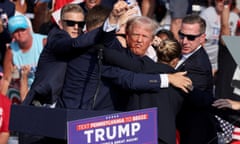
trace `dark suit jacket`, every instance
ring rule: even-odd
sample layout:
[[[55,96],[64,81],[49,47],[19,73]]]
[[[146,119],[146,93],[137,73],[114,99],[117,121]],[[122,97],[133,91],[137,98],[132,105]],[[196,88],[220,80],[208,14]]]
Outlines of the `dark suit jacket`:
[[[129,98],[128,110],[143,109],[143,108],[158,107],[158,133],[159,143],[165,143],[172,144],[176,143],[176,130],[175,119],[183,101],[183,93],[177,89],[171,86],[168,87],[170,88],[160,89],[156,92],[144,91],[136,91],[132,92]],[[156,63],[146,56],[140,57],[135,55],[128,49],[120,48],[122,49],[104,49],[104,56],[106,63],[124,68],[132,71],[144,73],[171,73],[176,71],[168,65],[160,63]]]
[[[193,54],[180,65],[177,69],[179,71],[187,71],[187,76],[192,80],[194,88],[195,89],[194,92],[190,93],[191,97],[186,98],[190,101],[192,101],[188,103],[192,106],[200,108],[205,107],[203,106],[209,107],[213,101],[213,82],[212,71],[208,56],[203,47],[201,48]]]
[[[207,143],[211,141],[214,143],[218,142],[214,139],[216,136],[215,122],[211,110],[211,104],[214,100],[213,95],[213,83],[212,70],[210,62],[208,56],[203,47],[201,47],[181,64],[178,68],[179,71],[187,71],[187,75],[189,76],[192,81],[195,90],[188,95],[185,99],[183,104],[183,108],[182,108],[178,118],[178,124],[181,136],[181,142],[185,144],[189,144],[193,143],[197,144]],[[200,136],[200,133],[204,133],[205,134]]]
[[[153,75],[139,74],[124,70],[116,67],[103,65],[99,65],[98,54],[98,47],[102,47],[100,45],[96,45],[89,48],[93,50],[86,53],[77,56],[69,61],[67,66],[66,77],[64,82],[63,89],[60,99],[58,99],[58,106],[60,107],[76,109],[84,109],[107,110],[111,110],[118,109],[114,106],[115,102],[115,95],[119,92],[114,92],[112,89],[112,85],[115,85],[124,89],[141,90],[146,90],[155,91],[159,89],[160,85],[160,78],[158,74]],[[106,41],[111,40],[111,34],[103,36]],[[100,67],[101,69],[101,75],[99,79],[99,77]]]
[[[211,93],[212,93],[213,87],[213,81],[211,64],[210,64],[208,56],[203,47],[202,47],[198,50],[182,63],[177,69],[179,71],[185,71],[189,72],[186,74],[189,76],[193,83],[193,86],[203,91],[207,91]]]
[[[40,56],[37,68],[35,75],[35,79],[27,95],[25,101],[24,99],[23,104],[30,105],[33,100],[37,100],[42,103],[46,103],[50,104],[56,101],[57,97],[60,95],[65,76],[65,74],[67,63],[72,58],[73,54],[77,52],[85,51],[87,47],[94,44],[97,40],[99,35],[101,35],[101,29],[97,29],[91,32],[81,35],[76,38],[71,38],[68,33],[57,28],[53,28],[48,36],[47,43]],[[81,49],[80,51],[77,49]]]

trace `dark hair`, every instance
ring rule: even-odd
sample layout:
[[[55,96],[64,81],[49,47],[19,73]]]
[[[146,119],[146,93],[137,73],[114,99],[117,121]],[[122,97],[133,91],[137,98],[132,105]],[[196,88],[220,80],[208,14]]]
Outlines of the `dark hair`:
[[[199,30],[201,34],[205,33],[206,29],[206,23],[204,19],[202,18],[197,14],[191,14],[187,15],[187,16],[183,18],[182,23],[185,24],[183,23],[188,24],[193,24],[198,23],[200,27],[200,29]]]
[[[88,12],[85,19],[86,23],[86,26],[88,30],[91,30],[99,26],[100,25],[102,25],[106,18],[107,18],[111,11],[110,9],[100,5],[98,5],[94,6],[92,9],[91,8]]]
[[[168,39],[175,39],[173,34],[172,31],[165,29],[159,29],[161,30],[157,31],[156,36],[160,36],[158,35],[163,34],[167,35]]]

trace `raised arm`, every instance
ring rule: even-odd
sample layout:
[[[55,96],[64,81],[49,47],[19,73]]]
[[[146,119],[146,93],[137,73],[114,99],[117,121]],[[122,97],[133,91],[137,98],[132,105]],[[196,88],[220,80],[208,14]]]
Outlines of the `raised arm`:
[[[32,68],[28,65],[25,65],[21,67],[21,72],[20,87],[20,94],[21,100],[22,102],[25,98],[27,94],[29,89],[28,88],[28,75],[31,69]]]
[[[8,88],[12,78],[12,72],[13,68],[12,57],[12,53],[10,48],[7,48],[4,59],[3,66],[3,78],[1,90],[1,94],[2,94],[6,95],[8,90]]]
[[[49,35],[49,39],[53,39],[51,40],[55,42],[50,44],[52,45],[49,47],[54,53],[59,54],[65,54],[70,53],[77,50],[82,49],[82,50],[86,50],[86,48],[97,43],[100,38],[101,32],[101,28],[99,28],[94,30],[80,35],[76,38],[71,38],[66,32],[62,31],[61,33],[55,34],[53,30],[52,33],[54,33]]]
[[[228,4],[228,0],[225,0],[224,4],[224,8],[221,14],[221,20],[220,18],[221,22],[221,25],[220,38],[222,44],[224,44],[224,43],[221,37],[223,35],[230,35],[230,30],[229,21],[230,9],[230,5]]]

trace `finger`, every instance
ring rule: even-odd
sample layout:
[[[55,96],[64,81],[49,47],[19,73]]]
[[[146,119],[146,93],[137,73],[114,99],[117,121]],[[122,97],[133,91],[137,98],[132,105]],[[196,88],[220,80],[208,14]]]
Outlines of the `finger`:
[[[188,89],[183,86],[179,88],[185,92],[185,93],[189,93]]]
[[[222,104],[224,105],[219,105],[218,107],[219,109],[226,108],[231,108],[231,105],[227,104]]]
[[[183,71],[185,72],[181,72],[180,71],[181,75],[186,75],[187,73],[187,71]]]
[[[218,108],[220,109],[223,108],[231,108],[231,104],[226,101],[222,100],[217,100],[219,101],[216,101],[211,105]]]
[[[135,2],[134,4],[128,5],[128,9],[134,9],[137,5],[138,7],[138,3]]]
[[[191,91],[193,90],[193,86],[192,85],[188,85],[187,88],[190,92]]]
[[[187,85],[192,85],[192,82],[190,78],[184,77],[186,82],[189,84]]]
[[[217,107],[221,105],[222,104],[218,103],[214,102],[212,105],[212,106]]]
[[[135,9],[131,9],[127,11],[127,16],[131,16],[137,14],[139,12]]]

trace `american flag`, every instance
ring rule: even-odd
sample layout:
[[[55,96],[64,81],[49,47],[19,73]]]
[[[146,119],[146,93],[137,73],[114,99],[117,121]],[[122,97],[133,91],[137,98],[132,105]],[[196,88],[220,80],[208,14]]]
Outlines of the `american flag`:
[[[221,132],[218,132],[218,137],[220,140],[221,141],[226,144],[230,143],[231,144],[240,144],[240,128],[227,121],[216,115],[215,114],[216,119],[217,119],[222,130]]]
[[[237,144],[236,142],[239,142],[237,143],[240,144],[240,128],[235,126],[233,131],[232,134],[232,140],[233,140],[237,141],[235,142],[233,143]]]

